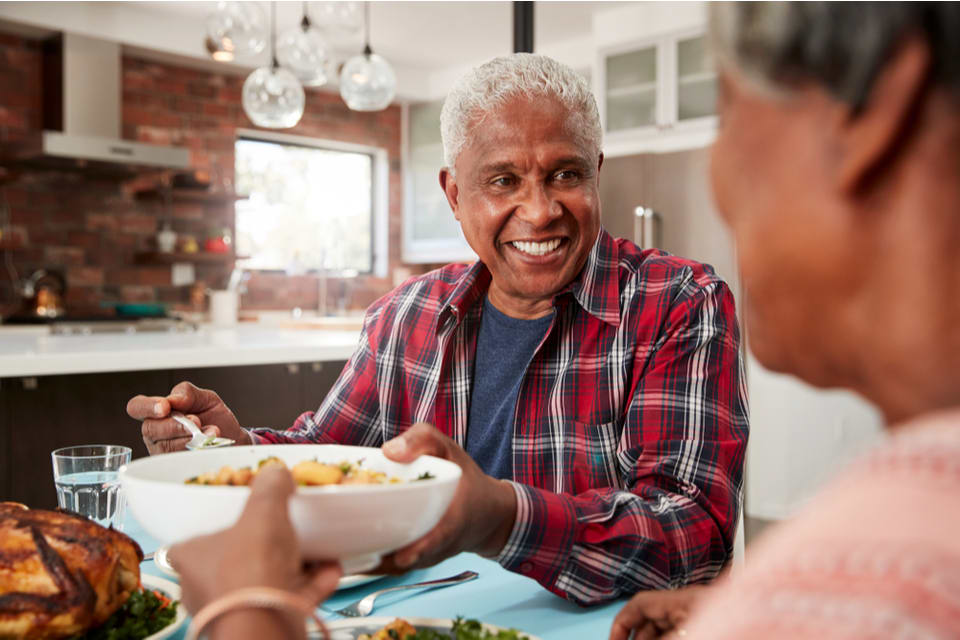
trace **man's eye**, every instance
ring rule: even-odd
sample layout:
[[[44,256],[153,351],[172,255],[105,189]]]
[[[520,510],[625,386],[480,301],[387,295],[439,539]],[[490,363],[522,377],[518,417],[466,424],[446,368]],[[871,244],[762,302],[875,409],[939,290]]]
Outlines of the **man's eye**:
[[[564,170],[558,172],[554,175],[554,179],[563,182],[567,182],[578,179],[579,175],[576,171],[570,170]]]
[[[514,184],[514,179],[509,176],[501,176],[493,179],[490,183],[496,186],[503,187],[510,186]]]

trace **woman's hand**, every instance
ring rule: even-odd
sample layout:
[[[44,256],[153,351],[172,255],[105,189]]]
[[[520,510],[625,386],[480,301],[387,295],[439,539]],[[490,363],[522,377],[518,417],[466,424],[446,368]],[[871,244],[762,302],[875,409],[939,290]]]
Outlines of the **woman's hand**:
[[[288,502],[296,487],[289,471],[278,466],[267,466],[259,472],[253,482],[250,497],[238,522],[232,527],[221,532],[196,538],[173,547],[170,553],[171,563],[180,575],[184,606],[193,613],[221,595],[246,587],[274,587],[298,594],[318,604],[334,591],[341,574],[339,566],[335,562],[305,567],[288,512]],[[272,628],[272,635],[283,629],[283,637],[299,637],[303,635],[304,623],[302,617],[261,610],[238,610],[221,618],[212,627],[218,637],[258,637],[256,629]]]

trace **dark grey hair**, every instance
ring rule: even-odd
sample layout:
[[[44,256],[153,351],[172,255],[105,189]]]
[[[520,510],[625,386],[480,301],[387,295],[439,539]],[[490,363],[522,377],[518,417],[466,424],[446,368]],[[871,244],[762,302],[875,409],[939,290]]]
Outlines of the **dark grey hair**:
[[[960,2],[726,2],[710,5],[711,38],[721,63],[730,65],[763,88],[781,91],[807,79],[819,82],[837,98],[859,109],[865,103],[877,74],[901,38],[909,33],[918,33],[929,41],[933,59],[932,81],[953,89],[955,96],[960,97]]]

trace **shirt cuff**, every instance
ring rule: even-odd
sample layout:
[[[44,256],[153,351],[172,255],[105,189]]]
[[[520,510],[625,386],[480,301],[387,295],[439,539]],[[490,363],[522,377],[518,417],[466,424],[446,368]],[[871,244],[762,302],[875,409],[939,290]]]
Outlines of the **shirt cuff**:
[[[513,528],[504,547],[494,560],[509,570],[535,579],[546,586],[554,583],[571,555],[576,537],[578,522],[574,508],[564,496],[510,481],[516,494],[517,509]]]
[[[250,437],[253,445],[267,444],[266,440],[257,434],[254,430],[250,429],[243,429]]]

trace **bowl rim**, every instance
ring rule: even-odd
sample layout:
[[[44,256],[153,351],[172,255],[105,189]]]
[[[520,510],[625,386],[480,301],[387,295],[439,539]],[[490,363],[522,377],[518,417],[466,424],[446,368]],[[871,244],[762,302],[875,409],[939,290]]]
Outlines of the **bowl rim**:
[[[436,477],[422,480],[412,480],[404,482],[388,484],[365,484],[306,486],[297,486],[293,497],[321,495],[341,495],[346,494],[355,495],[369,493],[408,491],[453,482],[459,482],[463,473],[462,468],[455,462],[434,456],[425,454],[416,459],[426,458],[443,466],[448,466],[452,476],[447,478]],[[218,485],[189,485],[185,482],[178,482],[141,477],[131,473],[130,468],[145,460],[153,460],[158,456],[146,456],[132,461],[120,467],[118,475],[121,482],[133,481],[148,486],[177,486],[182,487],[191,486],[192,491],[205,491],[209,493],[216,491],[225,491],[238,493],[251,491],[249,486]],[[380,452],[380,448],[328,443],[292,443],[290,444],[255,445],[242,445],[246,447],[265,448],[295,446],[331,446],[373,450]],[[180,451],[160,455],[159,457],[177,456],[183,454],[204,455],[207,451]]]

